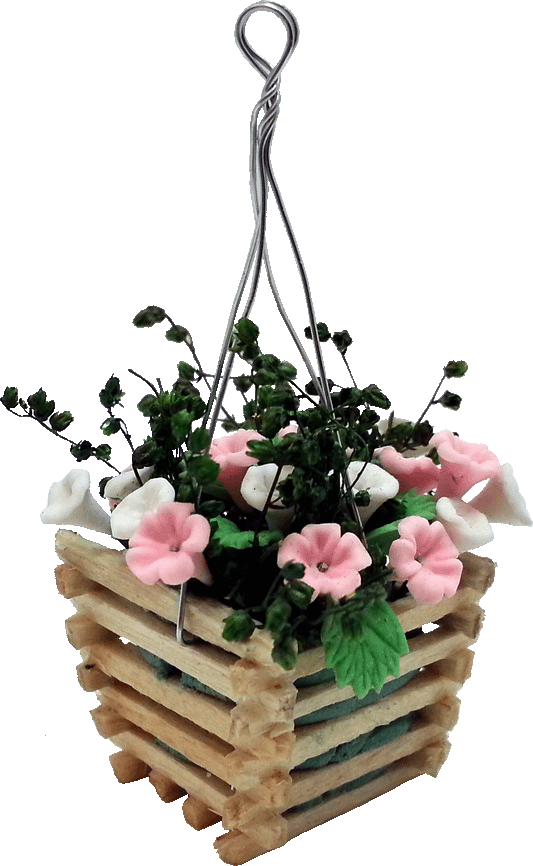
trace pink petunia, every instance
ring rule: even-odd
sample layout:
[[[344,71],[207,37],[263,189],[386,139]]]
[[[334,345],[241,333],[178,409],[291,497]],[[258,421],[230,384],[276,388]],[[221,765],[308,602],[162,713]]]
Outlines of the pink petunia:
[[[394,541],[390,548],[389,559],[399,581],[407,581],[408,588],[417,603],[427,605],[435,604],[446,598],[450,598],[456,593],[462,573],[462,563],[458,558],[458,551],[446,532],[442,524],[438,522],[431,523],[423,517],[411,516],[401,520],[398,527],[400,538]]]
[[[314,597],[320,594],[329,594],[336,598],[341,598],[355,591],[361,584],[360,571],[371,565],[372,560],[362,543],[355,534],[348,532],[341,536],[341,527],[337,524],[309,524],[302,529],[301,533],[293,533],[287,536],[280,546],[277,561],[280,568],[290,562],[302,563],[305,567],[303,581],[315,589]]]
[[[388,445],[378,449],[375,453],[382,467],[389,473],[398,480],[400,494],[415,489],[419,495],[426,494],[435,489],[439,483],[440,469],[430,458],[425,456],[415,457],[405,457],[392,446]]]
[[[240,492],[241,485],[248,468],[257,463],[256,459],[247,455],[248,443],[253,440],[262,440],[266,438],[256,431],[242,429],[212,441],[210,449],[210,457],[219,464],[220,468],[218,479],[229,493],[234,501],[241,509],[249,512],[250,508],[243,498]]]
[[[435,447],[439,456],[441,471],[439,482],[436,491],[436,497],[460,498],[478,482],[491,478],[499,472],[500,466],[498,458],[490,451],[486,445],[466,442],[446,429],[434,435],[429,443],[430,447]]]
[[[193,513],[193,505],[188,503],[172,502],[161,505],[156,512],[148,512],[129,541],[129,548],[126,553],[126,563],[135,576],[144,583],[152,585],[159,581],[171,585],[179,585],[194,577],[208,584],[212,581],[203,553],[209,541],[210,535],[210,525],[205,517]]]

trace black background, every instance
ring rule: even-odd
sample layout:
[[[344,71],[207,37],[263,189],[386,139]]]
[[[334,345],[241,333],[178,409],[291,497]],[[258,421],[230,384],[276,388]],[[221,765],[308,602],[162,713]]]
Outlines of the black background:
[[[81,11],[14,22],[5,139],[5,259],[1,358],[2,379],[26,396],[39,388],[76,417],[68,435],[99,444],[105,413],[97,398],[109,375],[118,375],[127,394],[125,405],[138,439],[147,432],[134,405],[148,390],[126,371],[130,368],[169,387],[186,349],[164,340],[164,325],[138,332],[130,322],[145,305],[159,305],[192,333],[204,368],[213,373],[231,304],[243,270],[254,227],[248,180],[249,120],[264,83],[235,48],[233,31],[240,4],[181,4],[176,11]],[[352,5],[291,3],[300,25],[300,42],[281,79],[281,110],[272,149],[273,165],[309,277],[317,316],[334,330],[349,329],[354,342],[347,354],[358,385],[378,384],[389,397],[398,417],[417,418],[428,401],[448,360],[463,359],[471,365],[467,377],[447,384],[464,398],[457,415],[435,406],[428,417],[437,429],[450,428],[469,441],[484,442],[513,468],[526,495],[527,307],[523,272],[525,234],[521,218],[521,131],[510,81],[521,76],[520,51],[509,50],[509,22],[453,20],[442,14],[411,21],[382,8],[369,16]],[[53,527],[42,527],[39,518],[50,484],[76,465],[63,442],[4,412],[0,429],[7,491],[5,617],[16,637],[5,673],[16,706],[17,786],[30,782],[26,800],[45,818],[66,809],[86,839],[85,819],[106,830],[121,815],[118,837],[106,845],[109,855],[138,853],[137,845],[160,844],[177,855],[196,836],[182,821],[179,803],[164,806],[147,782],[119,787],[105,758],[114,748],[98,736],[88,713],[98,702],[78,688],[74,667],[81,660],[64,636],[63,621],[74,609],[55,593]],[[386,854],[393,842],[383,834],[412,824],[414,831],[466,827],[479,806],[490,808],[506,761],[503,743],[511,731],[502,703],[517,672],[517,598],[522,592],[520,564],[526,554],[525,530],[497,525],[495,541],[478,552],[499,561],[495,584],[482,604],[488,615],[476,652],[473,676],[461,693],[463,707],[449,759],[436,781],[425,776],[291,844],[287,852],[334,840],[359,851],[377,843]],[[303,289],[272,195],[269,200],[267,237],[273,272],[288,311],[300,334],[307,323]],[[260,347],[296,364],[308,379],[279,318],[265,276],[251,318],[260,325]],[[286,32],[274,15],[255,14],[246,29],[251,44],[274,64],[281,55]],[[327,372],[334,381],[345,377],[333,346],[324,346]],[[221,830],[212,827],[197,838],[202,856],[215,862],[209,843]],[[126,466],[129,455],[115,436],[117,466]],[[106,473],[101,463],[84,463],[96,481]]]

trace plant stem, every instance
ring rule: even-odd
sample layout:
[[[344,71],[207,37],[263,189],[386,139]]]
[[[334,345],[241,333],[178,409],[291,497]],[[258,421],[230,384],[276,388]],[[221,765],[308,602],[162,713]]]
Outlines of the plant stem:
[[[443,375],[436,388],[429,402],[416,422],[415,421],[414,427],[420,424],[426,414],[432,405],[436,402],[435,399],[446,377],[447,376]]]
[[[150,381],[140,374],[136,372],[132,369],[128,367],[128,372],[136,377],[142,381],[149,386],[156,396],[159,396],[159,393],[155,386]]]

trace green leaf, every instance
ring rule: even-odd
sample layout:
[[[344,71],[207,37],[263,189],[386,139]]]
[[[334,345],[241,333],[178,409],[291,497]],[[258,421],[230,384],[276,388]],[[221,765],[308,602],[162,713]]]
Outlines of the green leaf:
[[[399,538],[398,527],[400,520],[395,521],[375,529],[367,534],[367,542],[372,552],[372,559],[375,560],[377,554],[383,556],[388,554],[393,541]]]
[[[209,431],[204,427],[199,427],[191,432],[188,438],[187,443],[189,450],[196,453],[202,452],[209,447],[210,439]]]
[[[249,548],[253,545],[256,534],[251,530],[241,530],[231,521],[226,518],[220,517],[216,517],[210,522],[213,529],[210,542],[212,545],[227,549],[243,550]],[[283,536],[282,532],[266,530],[257,534],[257,543],[262,547],[266,547],[281,540]]]
[[[113,417],[105,419],[100,428],[105,435],[111,435],[115,434],[120,431],[121,427],[120,419]]]
[[[178,343],[186,342],[190,342],[190,335],[188,330],[184,327],[178,325],[174,325],[166,331],[165,336],[167,340]]]
[[[187,460],[187,469],[190,475],[195,479],[197,483],[203,486],[209,485],[216,481],[220,470],[219,464],[208,455],[198,455]]]
[[[273,661],[277,663],[286,670],[292,670],[296,665],[298,658],[297,644],[290,638],[284,637],[275,643],[271,654]]]
[[[49,420],[50,425],[51,429],[55,432],[61,432],[65,430],[74,420],[72,415],[68,410],[63,412],[57,413],[52,414]]]
[[[170,424],[173,437],[176,443],[180,445],[184,443],[190,433],[191,425],[194,419],[194,415],[186,410],[181,410],[171,415]]]
[[[6,387],[3,395],[0,401],[6,409],[13,409],[17,406],[19,397],[18,396],[18,389],[15,387]]]
[[[240,609],[228,617],[224,621],[225,624],[222,636],[226,640],[234,642],[247,640],[251,636],[255,630],[256,626],[252,618],[248,612]]]
[[[301,609],[307,608],[311,601],[314,591],[313,587],[298,580],[293,580],[286,586],[285,591],[288,600],[297,607]]]
[[[151,305],[142,310],[133,318],[133,325],[139,328],[150,327],[165,320],[166,314],[164,310],[160,307]]]
[[[387,410],[391,405],[390,401],[383,393],[379,387],[374,384],[372,384],[363,389],[362,394],[366,402],[371,406]]]
[[[107,444],[101,444],[94,449],[94,456],[98,459],[104,461],[109,460],[111,453],[111,446]]]
[[[468,366],[467,362],[463,361],[449,361],[444,368],[444,376],[447,378],[459,378],[464,376],[468,370]]]
[[[193,366],[188,363],[184,361],[180,361],[177,365],[180,379],[191,382],[196,378],[198,372]]]
[[[332,336],[332,340],[339,352],[343,355],[345,354],[350,345],[352,345],[353,341],[348,331],[344,330],[339,332],[335,332]]]
[[[447,390],[442,395],[437,402],[444,407],[457,411],[460,407],[462,400],[461,396]]]
[[[292,613],[291,605],[287,600],[282,597],[278,597],[267,607],[265,622],[265,627],[270,631],[273,636],[278,636],[285,630],[287,626]]]
[[[409,651],[407,641],[399,621],[388,603],[377,598],[369,607],[359,612],[338,612],[328,614],[322,630],[322,640],[326,653],[326,665],[334,670],[337,683],[340,689],[350,685],[358,698],[364,698],[371,690],[379,692],[388,676],[398,677],[400,673],[400,657]]]
[[[322,322],[318,322],[317,327],[318,337],[320,342],[326,342],[331,338],[331,334],[327,325]],[[304,330],[304,334],[307,339],[312,339],[312,334],[311,327],[307,326]]]
[[[41,387],[38,391],[28,397],[28,405],[32,412],[34,417],[39,421],[44,422],[51,416],[55,408],[55,402],[52,400],[48,400],[46,392]]]
[[[101,404],[107,409],[111,409],[118,404],[124,395],[124,393],[121,389],[119,379],[115,376],[111,376],[106,383],[105,387],[100,392],[99,396]]]
[[[418,495],[415,490],[410,490],[396,497],[395,499],[401,509],[401,517],[416,516],[424,517],[428,520],[434,520],[436,517],[436,506],[435,499],[428,494]]]
[[[247,344],[251,344],[256,342],[259,335],[259,327],[252,321],[246,318],[241,318],[236,324],[234,328],[234,334],[240,342]]]
[[[86,440],[82,441],[72,445],[70,449],[71,454],[79,462],[83,461],[89,458],[93,455],[94,451],[92,444]]]

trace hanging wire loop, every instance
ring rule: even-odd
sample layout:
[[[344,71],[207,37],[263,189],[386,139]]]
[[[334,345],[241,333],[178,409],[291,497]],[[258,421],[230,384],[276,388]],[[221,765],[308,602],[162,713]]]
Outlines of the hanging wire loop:
[[[259,99],[252,112],[250,124],[250,151],[249,164],[251,197],[255,224],[252,238],[240,282],[232,304],[210,393],[202,423],[209,431],[211,441],[214,435],[236,355],[231,350],[232,338],[238,315],[248,318],[256,296],[263,265],[280,315],[307,369],[321,402],[330,411],[334,410],[323,357],[309,283],[294,233],[271,165],[271,145],[280,109],[280,87],[281,73],[292,55],[299,38],[299,27],[294,15],[283,5],[273,2],[256,2],[243,11],[236,22],[235,36],[238,47],[251,65],[264,78],[264,85]],[[285,309],[274,278],[266,243],[267,205],[269,190],[273,194],[289,240],[301,281],[318,371],[314,367]],[[286,30],[287,40],[279,61],[273,66],[253,49],[246,36],[246,25],[253,14],[260,11],[274,13],[282,22]],[[176,635],[178,643],[183,646],[193,641],[184,639],[183,629],[187,591],[187,584],[182,584],[179,598]],[[354,519],[359,526],[362,539],[365,544],[362,525],[346,471],[342,481]],[[248,295],[241,312],[240,311],[247,286]]]

